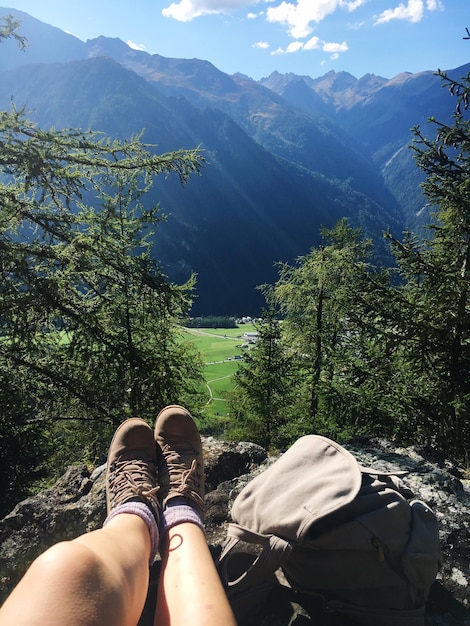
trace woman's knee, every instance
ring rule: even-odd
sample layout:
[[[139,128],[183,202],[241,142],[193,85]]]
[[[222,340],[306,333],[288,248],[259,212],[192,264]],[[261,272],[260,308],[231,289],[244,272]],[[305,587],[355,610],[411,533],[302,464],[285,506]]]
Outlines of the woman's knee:
[[[113,580],[112,572],[102,562],[100,556],[87,546],[75,541],[58,543],[41,554],[32,564],[21,581],[13,591],[2,609],[5,619],[4,624],[14,623],[10,616],[21,616],[17,626],[24,624],[87,624],[94,625],[131,623],[122,621],[119,616],[124,613],[124,606]]]
[[[103,575],[103,567],[98,555],[87,547],[72,541],[65,541],[56,544],[44,552],[33,562],[28,573],[39,580],[52,580],[56,579],[64,584],[68,581],[74,585],[80,584],[81,580],[88,581],[93,580],[97,581]]]

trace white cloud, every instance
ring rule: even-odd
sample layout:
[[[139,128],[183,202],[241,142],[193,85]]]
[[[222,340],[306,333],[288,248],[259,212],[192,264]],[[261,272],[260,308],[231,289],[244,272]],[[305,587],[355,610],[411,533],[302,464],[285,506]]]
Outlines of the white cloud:
[[[326,41],[323,45],[322,49],[326,52],[331,52],[336,54],[340,52],[344,52],[348,50],[348,45],[344,42],[340,44],[341,43],[326,43]]]
[[[266,49],[270,47],[270,45],[268,42],[260,41],[261,42],[257,42],[251,46],[254,48],[263,49]]]
[[[444,7],[443,3],[439,0],[427,0],[426,3],[427,9],[431,11],[438,10],[444,11]]]
[[[251,12],[247,13],[246,18],[249,19],[255,19],[259,17],[264,15],[264,11],[260,11],[257,13]]]
[[[292,53],[296,52],[304,47],[304,46],[303,42],[298,41],[294,41],[288,45],[285,51],[285,53]]]
[[[366,0],[351,0],[343,3],[343,4],[347,10],[351,12],[355,10],[364,4],[365,4]]]
[[[363,28],[366,23],[365,19],[361,21],[347,23],[347,28],[350,30],[358,30],[362,28]]]
[[[267,8],[267,18],[269,22],[276,23],[280,23],[286,26],[290,35],[296,39],[300,39],[308,36],[313,30],[312,24],[318,23],[338,9],[344,8],[351,12],[364,4],[367,0],[294,0],[289,1],[283,0],[279,5]]]
[[[351,12],[366,4],[369,0],[282,0],[279,4],[279,0],[177,0],[161,11],[164,16],[171,17],[180,21],[190,21],[195,18],[203,15],[227,13],[261,2],[277,5],[267,8],[267,18],[269,22],[285,24],[293,38],[300,38],[308,36],[313,30],[312,25],[320,22],[329,15],[341,8]],[[414,22],[421,21],[425,7],[430,11],[445,9],[442,0],[407,0],[407,3],[401,2],[397,7],[385,10],[379,16],[376,23],[381,23],[396,19],[403,19]],[[265,12],[248,12],[247,17],[252,19]]]
[[[314,26],[330,15],[342,9],[351,13],[371,0],[175,0],[161,11],[163,15],[183,22],[187,22],[204,15],[230,13],[249,6],[250,8],[259,3],[269,4],[266,10],[266,18],[268,22],[281,24],[286,28],[290,36],[297,40],[307,37],[312,33]],[[423,17],[425,10],[432,11],[444,9],[443,0],[404,0],[395,7],[384,10],[375,20],[375,24],[385,23],[394,20],[405,20],[415,23],[420,21]],[[251,10],[246,15],[246,19],[254,19],[265,14],[264,11],[255,12]]]
[[[396,7],[392,9],[387,9],[380,14],[375,23],[377,24],[386,23],[395,19],[408,21],[412,23],[417,23],[423,18],[424,12],[424,4],[423,0],[408,0],[408,5],[401,3]],[[428,0],[428,6],[435,4],[435,0]]]
[[[127,44],[131,49],[135,50],[144,51],[146,50],[146,46],[143,44],[137,44],[133,42],[130,39],[129,41],[128,39]]]
[[[253,5],[260,0],[179,0],[179,2],[174,2],[162,10],[162,14],[166,17],[170,17],[183,22],[190,21],[197,17],[213,14],[229,13],[248,5]]]
[[[319,38],[320,37],[314,36],[311,38],[306,42],[305,43],[303,47],[305,50],[309,50],[318,49],[321,47],[321,42]]]
[[[340,43],[321,41],[318,37],[314,36],[306,42],[294,41],[285,49],[280,48],[270,53],[273,55],[287,54],[297,52],[301,50],[321,50],[331,54],[331,59],[338,59],[340,52],[345,52],[349,49],[346,42]]]

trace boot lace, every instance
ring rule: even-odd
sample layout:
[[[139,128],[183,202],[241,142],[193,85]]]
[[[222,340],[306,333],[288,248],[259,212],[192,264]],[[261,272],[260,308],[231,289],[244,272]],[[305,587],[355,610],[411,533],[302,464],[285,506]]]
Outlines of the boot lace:
[[[185,463],[183,451],[176,451],[167,444],[163,446],[163,453],[166,463],[169,475],[170,485],[170,491],[172,495],[179,495],[193,501],[200,510],[205,511],[205,504],[203,499],[200,494],[201,488],[201,480],[202,478],[198,469],[197,459],[194,457],[189,465],[189,459]],[[193,450],[189,450],[187,455],[194,456]]]
[[[159,486],[154,486],[155,477],[151,470],[155,465],[152,459],[133,459],[131,460],[117,460],[113,465],[110,482],[110,489],[112,496],[112,503],[113,507],[128,500],[137,496],[143,499],[155,509],[159,506],[156,495],[159,490]]]

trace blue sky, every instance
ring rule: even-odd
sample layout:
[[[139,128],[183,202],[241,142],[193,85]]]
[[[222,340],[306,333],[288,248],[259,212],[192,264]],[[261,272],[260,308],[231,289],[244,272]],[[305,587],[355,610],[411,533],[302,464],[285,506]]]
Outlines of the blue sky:
[[[206,59],[228,74],[240,72],[258,80],[276,70],[317,77],[331,70],[349,72],[358,78],[369,72],[389,79],[404,71],[411,72],[455,68],[470,61],[470,42],[463,39],[466,27],[470,27],[470,0],[109,0],[9,0],[8,6],[22,11],[85,40],[102,35],[119,38],[134,47],[168,57]]]

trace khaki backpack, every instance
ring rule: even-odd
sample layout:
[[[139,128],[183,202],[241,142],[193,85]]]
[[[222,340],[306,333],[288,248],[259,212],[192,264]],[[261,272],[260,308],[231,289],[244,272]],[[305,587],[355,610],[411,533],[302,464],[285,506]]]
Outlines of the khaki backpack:
[[[220,574],[240,625],[260,596],[261,590],[287,589],[295,593],[297,599],[320,598],[324,611],[344,614],[356,623],[371,626],[423,626],[425,606],[429,591],[438,571],[440,554],[437,519],[429,507],[419,500],[414,500],[398,474],[386,473],[360,466],[353,455],[340,445],[324,437],[312,435],[301,438],[265,471],[256,477],[240,492],[232,507],[232,519],[218,564]],[[242,543],[259,546],[258,555],[241,549]]]

